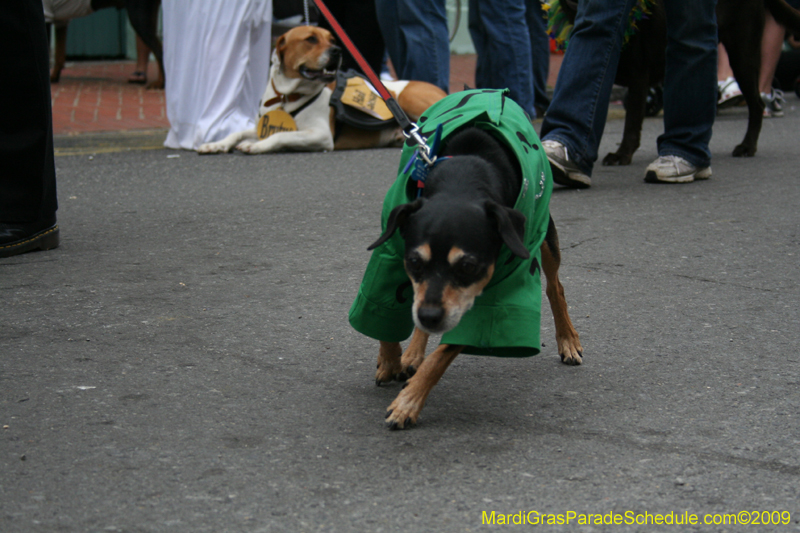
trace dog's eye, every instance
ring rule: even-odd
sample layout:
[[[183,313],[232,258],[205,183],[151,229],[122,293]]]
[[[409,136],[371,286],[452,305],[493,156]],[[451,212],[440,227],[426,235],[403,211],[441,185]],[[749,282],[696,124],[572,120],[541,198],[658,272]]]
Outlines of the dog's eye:
[[[454,265],[454,270],[458,279],[465,281],[472,281],[480,272],[480,265],[474,259],[468,258],[464,258]]]
[[[313,35],[312,35],[304,39],[309,43],[315,45],[319,42],[317,37]]]
[[[418,277],[422,274],[424,266],[424,262],[420,256],[414,254],[406,257],[406,267],[410,275],[414,277]]]

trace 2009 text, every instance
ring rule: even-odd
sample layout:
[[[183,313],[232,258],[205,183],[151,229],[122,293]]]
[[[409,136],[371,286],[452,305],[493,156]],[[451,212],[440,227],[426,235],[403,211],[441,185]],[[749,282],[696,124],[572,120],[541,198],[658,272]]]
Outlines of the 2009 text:
[[[482,512],[481,521],[483,525],[525,525],[536,526],[559,525],[673,525],[677,526],[690,525],[750,525],[754,526],[767,525],[788,525],[792,519],[790,511],[741,511],[737,513],[717,513],[697,514],[686,511],[677,513],[673,512],[662,513],[638,512],[633,511],[598,513],[581,513],[574,511],[559,513],[547,513],[534,510],[526,512],[521,511],[513,513]]]

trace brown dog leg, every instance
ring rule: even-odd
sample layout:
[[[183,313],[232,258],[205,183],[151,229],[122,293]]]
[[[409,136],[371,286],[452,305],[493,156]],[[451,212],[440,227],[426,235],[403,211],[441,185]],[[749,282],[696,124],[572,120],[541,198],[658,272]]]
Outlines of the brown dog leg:
[[[425,351],[429,335],[416,328],[405,352],[400,356],[401,348],[399,343],[381,342],[375,381],[377,386],[393,380],[400,381],[405,381],[414,374],[425,358]]]
[[[555,324],[557,342],[559,354],[563,363],[571,365],[578,365],[582,363],[582,347],[580,343],[579,336],[572,323],[568,313],[568,307],[565,299],[563,287],[558,277],[558,272],[560,264],[560,252],[557,234],[554,223],[551,217],[545,239],[541,247],[542,266],[547,282],[546,291],[550,304]]]
[[[413,377],[409,379],[403,389],[387,410],[386,420],[387,426],[391,429],[404,429],[416,423],[429,393],[443,375],[447,368],[462,350],[464,346],[442,344],[426,358],[422,362]]]
[[[401,363],[402,373],[398,378],[404,381],[414,375],[424,360],[429,335],[415,327],[410,343],[401,358]]]
[[[381,341],[380,346],[375,379],[376,385],[380,386],[383,383],[392,381],[397,375],[401,373],[401,367],[400,358],[402,350],[400,343],[394,342],[387,342]]]

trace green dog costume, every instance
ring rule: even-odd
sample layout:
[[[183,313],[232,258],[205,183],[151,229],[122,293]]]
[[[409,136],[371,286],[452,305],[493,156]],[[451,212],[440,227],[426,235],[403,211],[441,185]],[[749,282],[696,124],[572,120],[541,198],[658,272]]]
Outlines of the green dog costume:
[[[456,327],[442,336],[442,344],[466,345],[462,353],[508,357],[522,357],[536,355],[540,350],[540,318],[542,294],[541,285],[540,250],[549,224],[549,201],[552,190],[552,178],[548,160],[526,113],[507,96],[507,91],[478,89],[451,94],[430,107],[419,120],[423,136],[430,138],[439,123],[443,125],[443,144],[452,132],[469,125],[485,130],[512,148],[521,164],[523,179],[519,196],[514,207],[526,216],[524,244],[531,254],[527,261],[512,255],[506,246],[502,247],[492,279]],[[412,316],[413,290],[403,264],[405,245],[399,231],[373,251],[358,293],[349,313],[350,324],[362,334],[385,342],[400,342],[409,337],[414,327]],[[407,142],[402,152],[397,179],[385,197],[382,213],[382,231],[386,230],[388,216],[394,207],[415,200],[416,183],[409,184],[413,168],[406,168],[417,147]]]

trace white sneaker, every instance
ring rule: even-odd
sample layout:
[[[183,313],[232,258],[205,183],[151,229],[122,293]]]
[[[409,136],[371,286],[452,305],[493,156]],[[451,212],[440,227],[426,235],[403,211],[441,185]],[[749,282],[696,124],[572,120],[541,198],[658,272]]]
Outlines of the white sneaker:
[[[760,93],[761,98],[765,105],[763,115],[765,118],[780,117],[784,116],[783,106],[785,103],[784,93],[779,89],[773,88],[770,94]]]
[[[718,102],[718,108],[723,109],[735,106],[744,101],[744,97],[737,82],[733,77],[730,77],[725,80],[718,82],[719,93]]]
[[[687,183],[696,180],[711,178],[712,172],[710,167],[698,168],[692,165],[686,160],[678,156],[672,155],[667,156],[660,156],[646,168],[646,172],[645,181],[649,183]]]
[[[564,145],[559,142],[551,140],[543,140],[542,145],[550,163],[554,182],[560,185],[573,188],[587,188],[591,186],[591,178],[580,170],[576,164],[569,160],[567,149]]]

